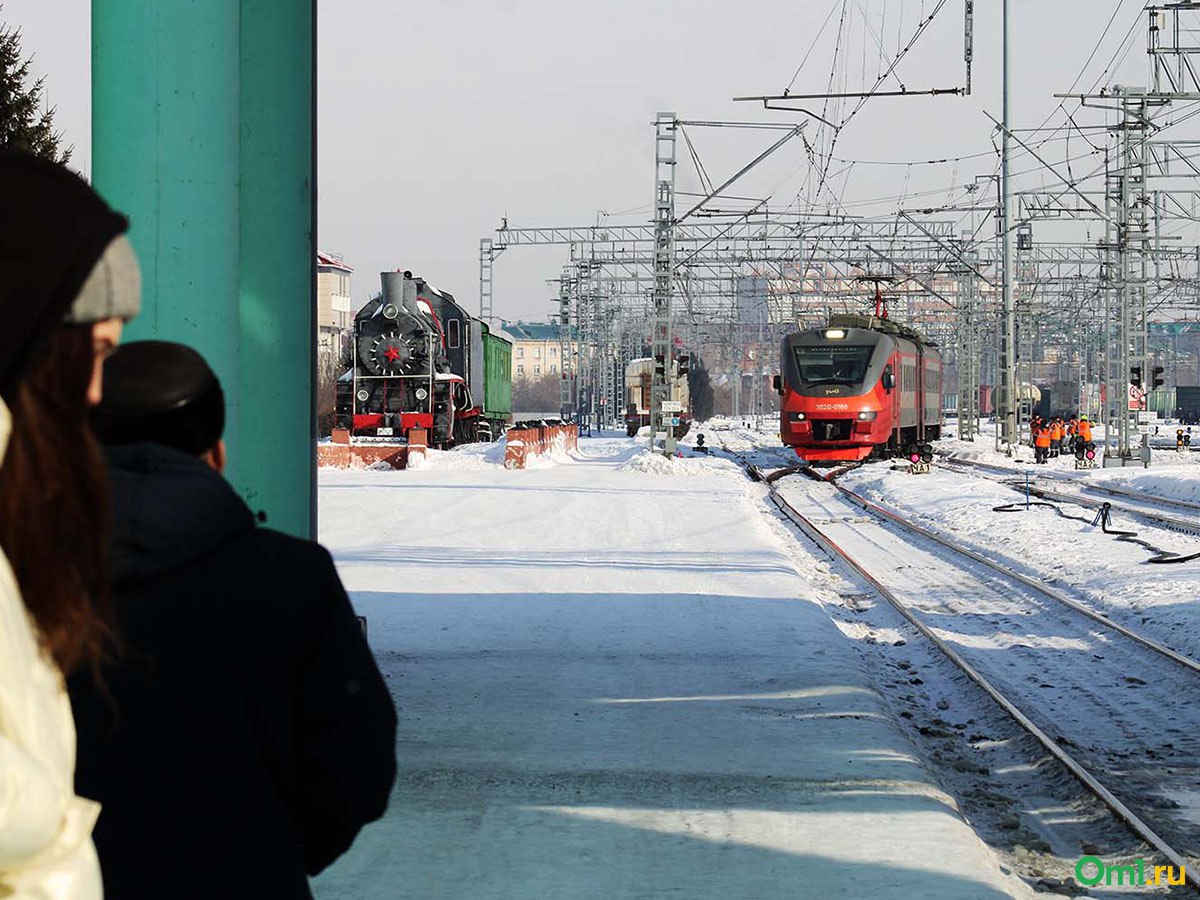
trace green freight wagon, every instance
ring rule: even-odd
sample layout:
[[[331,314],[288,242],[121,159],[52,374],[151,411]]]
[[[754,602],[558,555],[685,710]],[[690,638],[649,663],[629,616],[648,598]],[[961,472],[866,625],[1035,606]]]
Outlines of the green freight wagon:
[[[476,403],[482,398],[483,413],[482,418],[488,425],[492,438],[504,432],[512,417],[512,395],[511,372],[512,344],[507,340],[491,333],[487,323],[472,319],[471,324],[473,346],[478,339],[481,352],[477,354],[472,346],[472,357],[483,364],[477,369],[472,365],[471,384]]]

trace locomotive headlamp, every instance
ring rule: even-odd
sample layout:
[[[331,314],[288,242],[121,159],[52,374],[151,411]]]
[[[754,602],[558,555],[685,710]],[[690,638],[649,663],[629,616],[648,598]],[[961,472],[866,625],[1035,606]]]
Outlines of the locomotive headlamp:
[[[387,304],[382,309],[382,315],[388,319],[396,319],[398,315],[399,310],[397,306],[393,304]]]
[[[416,397],[420,400],[425,400],[428,396],[428,391],[422,387],[417,389],[415,392]]]
[[[806,417],[805,413],[801,412],[789,412],[789,417],[790,421],[803,421]]]
[[[843,329],[834,329],[833,328],[825,330],[824,335],[826,339],[835,340],[845,339],[846,335],[846,331]]]
[[[369,398],[369,392],[365,389],[360,389],[356,395],[358,401],[362,402],[366,402]]]
[[[877,411],[866,410],[858,412],[857,417],[858,421],[874,421],[878,415]]]

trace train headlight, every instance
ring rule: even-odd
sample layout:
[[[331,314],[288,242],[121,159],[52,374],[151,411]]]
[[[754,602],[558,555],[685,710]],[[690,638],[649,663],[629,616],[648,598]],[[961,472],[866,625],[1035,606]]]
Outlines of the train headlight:
[[[843,329],[832,328],[825,330],[824,335],[825,338],[831,340],[838,340],[846,338],[846,331]]]
[[[877,411],[866,410],[858,412],[857,417],[858,421],[874,421],[878,415]]]
[[[359,402],[366,402],[369,398],[369,393],[366,389],[361,389],[357,392],[356,396]]]
[[[801,412],[789,412],[789,420],[795,422],[800,421],[804,421],[806,417],[805,413]]]
[[[382,309],[382,315],[388,319],[396,319],[399,311],[397,306],[393,304],[386,304]]]
[[[418,400],[425,400],[428,396],[428,392],[425,388],[421,387],[416,389],[415,394]]]

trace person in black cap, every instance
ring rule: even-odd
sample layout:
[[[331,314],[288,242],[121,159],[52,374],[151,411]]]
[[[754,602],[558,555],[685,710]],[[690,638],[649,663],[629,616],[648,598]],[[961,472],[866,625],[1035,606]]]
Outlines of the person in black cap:
[[[136,257],[125,236],[128,220],[113,210],[79,177],[64,167],[16,151],[0,151],[0,345],[0,896],[49,900],[98,900],[103,889],[90,835],[100,807],[75,793],[75,733],[62,674],[93,671],[113,642],[107,613],[106,530],[108,520],[105,471],[98,447],[88,428],[88,407],[102,397],[101,362],[120,337],[123,322],[139,312],[140,286]]]
[[[79,736],[78,788],[105,804],[94,834],[107,892],[118,898],[309,898],[308,880],[346,850],[362,826],[383,814],[395,775],[396,716],[392,702],[328,553],[318,545],[259,526],[249,508],[222,477],[224,406],[220,383],[198,353],[174,342],[144,341],[123,345],[105,363],[105,394],[92,419],[110,462],[114,516],[113,583],[123,647],[119,661],[102,669],[108,697],[91,679],[75,678],[70,683]]]

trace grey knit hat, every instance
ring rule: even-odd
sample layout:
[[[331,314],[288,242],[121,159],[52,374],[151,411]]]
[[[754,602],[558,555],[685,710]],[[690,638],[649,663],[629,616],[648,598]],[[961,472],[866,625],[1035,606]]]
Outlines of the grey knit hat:
[[[116,317],[127,320],[137,315],[141,305],[141,282],[138,262],[131,244],[125,235],[119,235],[108,244],[86,279],[78,295],[72,303],[64,320],[76,324],[86,324]]]

